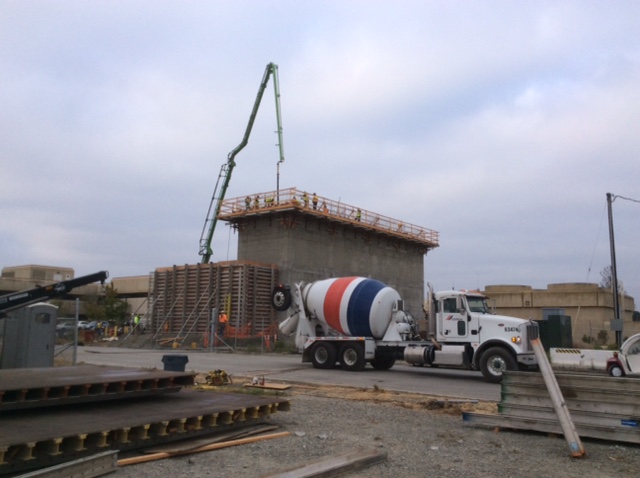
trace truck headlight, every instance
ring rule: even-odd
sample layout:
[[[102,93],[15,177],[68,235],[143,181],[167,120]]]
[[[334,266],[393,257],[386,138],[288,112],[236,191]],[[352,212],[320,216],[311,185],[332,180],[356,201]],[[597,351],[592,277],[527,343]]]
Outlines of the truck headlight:
[[[515,344],[520,344],[521,342],[521,337],[519,336],[512,336],[511,338],[511,342]]]

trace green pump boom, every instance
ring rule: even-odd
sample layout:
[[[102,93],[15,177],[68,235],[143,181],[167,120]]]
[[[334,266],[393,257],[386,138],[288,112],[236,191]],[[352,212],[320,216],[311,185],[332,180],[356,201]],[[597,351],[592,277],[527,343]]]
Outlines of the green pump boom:
[[[247,145],[260,104],[270,76],[273,75],[277,123],[277,129],[279,153],[278,167],[284,160],[283,136],[280,107],[280,96],[278,74],[278,66],[270,62],[266,67],[243,139],[228,155],[227,162],[222,165],[207,214],[200,240],[200,248],[199,253],[202,257],[202,264],[209,263],[213,252],[211,246],[212,241],[221,207],[227,191],[233,170],[235,166],[235,156]]]

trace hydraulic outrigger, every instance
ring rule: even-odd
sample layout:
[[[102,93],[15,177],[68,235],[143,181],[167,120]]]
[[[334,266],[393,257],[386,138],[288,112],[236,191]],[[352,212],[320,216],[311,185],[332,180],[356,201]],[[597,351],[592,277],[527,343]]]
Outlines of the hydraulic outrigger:
[[[235,166],[235,156],[246,146],[265,90],[270,76],[273,75],[277,123],[279,155],[277,179],[278,183],[277,188],[279,192],[279,166],[284,160],[284,155],[280,107],[280,96],[278,76],[278,67],[273,63],[269,63],[265,70],[242,142],[228,154],[227,161],[221,168],[208,211],[201,235],[199,253],[202,257],[202,264],[209,263],[213,253],[211,245],[221,207],[228,188],[232,172]]]

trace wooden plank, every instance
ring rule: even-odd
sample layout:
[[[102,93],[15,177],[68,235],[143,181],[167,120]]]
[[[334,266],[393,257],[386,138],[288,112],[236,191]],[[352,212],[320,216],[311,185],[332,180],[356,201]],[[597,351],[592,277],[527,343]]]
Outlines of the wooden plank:
[[[117,471],[117,451],[108,451],[106,452],[98,453],[87,457],[48,467],[35,471],[19,475],[19,478],[55,478],[74,477],[91,478],[106,475]]]
[[[171,443],[161,446],[143,449],[143,453],[149,454],[158,453],[172,453],[187,452],[208,445],[245,437],[274,430],[279,427],[275,425],[266,425],[262,426],[244,428],[232,431],[198,439],[192,439]]]
[[[386,460],[387,456],[386,452],[376,449],[370,450],[356,450],[333,456],[326,459],[320,460],[297,467],[262,476],[261,478],[320,478],[324,477],[328,478],[351,471],[355,471]]]
[[[170,453],[159,453],[136,457],[129,458],[118,460],[118,466],[125,466],[159,460],[162,459],[177,456],[215,450],[228,447],[252,443],[259,441],[285,437],[290,435],[290,432],[281,432],[273,434],[256,437],[233,440],[220,443],[216,443],[204,446],[194,449],[182,452]]]
[[[244,384],[244,387],[259,388],[263,389],[284,390],[291,388],[291,384],[282,384],[266,382],[263,384],[256,384],[248,383]]]

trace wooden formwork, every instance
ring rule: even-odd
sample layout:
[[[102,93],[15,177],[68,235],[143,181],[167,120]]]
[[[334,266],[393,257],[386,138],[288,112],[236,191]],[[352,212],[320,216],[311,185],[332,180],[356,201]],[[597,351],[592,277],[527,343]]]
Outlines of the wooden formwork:
[[[230,261],[211,264],[197,264],[155,269],[150,283],[149,300],[149,312],[147,317],[151,317],[150,329],[155,335],[172,336],[178,338],[198,336],[205,337],[208,331],[214,309],[219,312],[223,310],[227,313],[229,320],[225,335],[229,337],[237,336],[240,338],[255,337],[272,332],[276,321],[276,315],[270,304],[271,293],[277,282],[278,266],[247,261]]]

